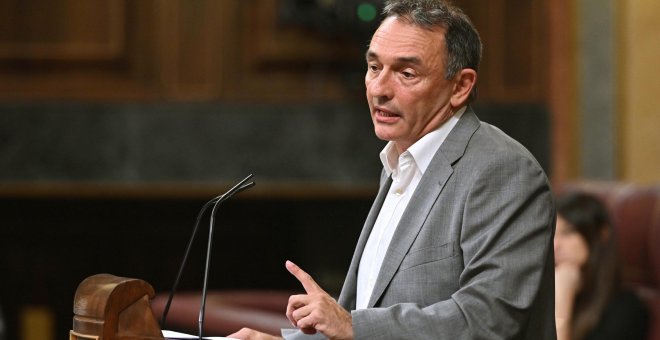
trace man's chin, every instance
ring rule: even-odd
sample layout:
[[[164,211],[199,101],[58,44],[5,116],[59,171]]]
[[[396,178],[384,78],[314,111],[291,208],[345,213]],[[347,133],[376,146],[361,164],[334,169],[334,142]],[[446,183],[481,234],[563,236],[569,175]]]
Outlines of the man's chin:
[[[375,129],[375,134],[378,139],[385,141],[394,141],[397,139],[396,134],[393,133],[384,129],[379,129],[381,128],[377,127]]]

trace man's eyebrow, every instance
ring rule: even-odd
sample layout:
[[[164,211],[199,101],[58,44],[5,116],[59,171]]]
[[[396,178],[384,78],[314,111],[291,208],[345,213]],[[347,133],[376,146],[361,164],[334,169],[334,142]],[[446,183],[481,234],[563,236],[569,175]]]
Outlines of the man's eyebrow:
[[[422,63],[421,59],[418,57],[414,56],[410,56],[408,57],[397,57],[396,59],[396,63],[399,64],[408,64],[421,65]],[[375,59],[379,59],[378,55],[374,52],[370,50],[366,52],[366,59],[369,60]]]
[[[397,63],[402,64],[410,64],[421,65],[422,63],[421,59],[417,57],[413,56],[409,56],[411,57],[399,57],[396,59]]]

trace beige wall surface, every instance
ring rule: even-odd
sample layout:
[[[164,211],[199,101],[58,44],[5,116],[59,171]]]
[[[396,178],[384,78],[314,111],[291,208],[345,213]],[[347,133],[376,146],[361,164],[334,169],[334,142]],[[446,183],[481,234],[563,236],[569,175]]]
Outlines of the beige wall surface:
[[[621,0],[619,4],[620,22],[619,38],[620,78],[619,100],[620,106],[619,127],[619,162],[621,178],[623,180],[641,183],[660,183],[660,16],[660,2],[656,0],[639,0],[633,1]]]

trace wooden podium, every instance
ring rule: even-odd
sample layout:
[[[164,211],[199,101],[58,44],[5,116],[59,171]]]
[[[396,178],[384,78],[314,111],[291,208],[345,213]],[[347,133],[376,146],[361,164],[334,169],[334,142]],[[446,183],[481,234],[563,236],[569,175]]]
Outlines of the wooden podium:
[[[73,327],[70,333],[70,340],[165,340],[152,312],[149,301],[154,295],[153,287],[143,280],[119,277],[108,274],[99,274],[87,278],[80,283],[75,294],[73,312]]]

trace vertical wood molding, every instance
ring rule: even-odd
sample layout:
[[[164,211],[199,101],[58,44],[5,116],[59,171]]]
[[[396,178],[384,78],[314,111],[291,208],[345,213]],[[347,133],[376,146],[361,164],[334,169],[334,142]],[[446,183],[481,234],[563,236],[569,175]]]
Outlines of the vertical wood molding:
[[[660,183],[660,135],[657,131],[660,124],[660,111],[657,98],[660,87],[660,69],[656,65],[660,57],[660,45],[657,38],[660,33],[660,2],[653,0],[625,1],[618,0],[618,30],[617,43],[621,48],[617,49],[619,61],[619,73],[618,82],[620,86],[617,95],[619,104],[618,149],[618,161],[621,179],[627,181],[645,184]]]
[[[575,42],[574,38],[575,26],[575,10],[572,0],[554,0],[545,2],[548,13],[549,40],[548,47],[548,103],[552,117],[552,181],[557,184],[571,179],[576,176],[576,169],[577,151],[576,144],[576,87]]]
[[[167,86],[165,96],[177,99],[191,100],[200,99],[212,99],[222,97],[222,93],[218,92],[223,78],[222,73],[228,63],[227,56],[221,51],[234,48],[226,36],[228,32],[235,32],[230,25],[234,25],[235,2],[227,1],[201,0],[178,0],[166,3],[167,11],[164,34],[161,39],[166,50],[164,51],[169,57],[164,75],[164,82]]]

